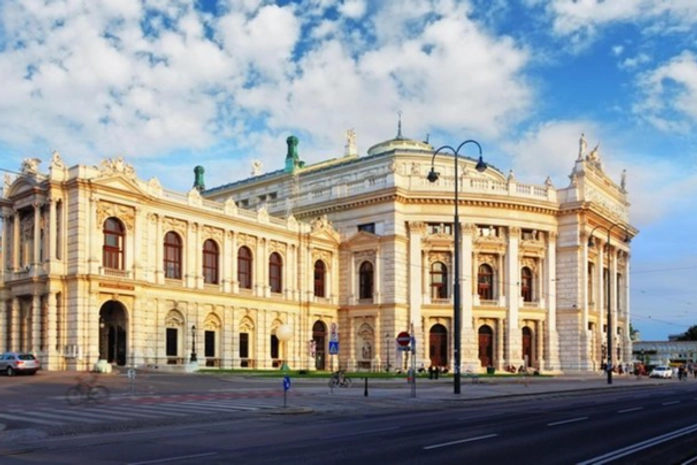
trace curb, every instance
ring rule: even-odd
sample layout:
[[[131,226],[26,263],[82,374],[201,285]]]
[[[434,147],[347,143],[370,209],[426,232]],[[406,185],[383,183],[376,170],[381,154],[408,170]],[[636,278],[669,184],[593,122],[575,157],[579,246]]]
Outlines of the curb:
[[[307,407],[297,407],[285,408],[281,407],[276,409],[270,410],[266,410],[266,413],[274,415],[294,415],[307,414],[314,413],[314,409]]]

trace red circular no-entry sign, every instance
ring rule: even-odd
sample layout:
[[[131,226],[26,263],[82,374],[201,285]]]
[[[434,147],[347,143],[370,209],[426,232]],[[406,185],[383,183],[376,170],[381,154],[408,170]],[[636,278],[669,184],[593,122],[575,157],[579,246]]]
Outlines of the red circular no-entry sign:
[[[399,345],[403,347],[408,347],[411,341],[411,337],[409,333],[407,332],[400,332],[397,337],[396,340]]]

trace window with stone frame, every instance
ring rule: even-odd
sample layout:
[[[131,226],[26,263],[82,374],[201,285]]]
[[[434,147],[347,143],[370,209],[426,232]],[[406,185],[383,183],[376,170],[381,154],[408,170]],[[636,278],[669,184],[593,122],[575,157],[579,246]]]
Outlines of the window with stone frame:
[[[431,299],[438,300],[448,299],[448,271],[447,266],[443,263],[438,261],[431,264],[430,275]]]
[[[124,270],[124,259],[125,229],[122,222],[116,218],[107,218],[104,223],[103,228],[104,241],[103,250],[103,267],[111,269]]]
[[[324,298],[326,295],[325,287],[326,273],[326,266],[322,260],[317,260],[314,265],[314,294],[316,297],[320,297]]]
[[[490,265],[486,264],[481,264],[478,269],[478,294],[481,300],[494,300],[494,273],[493,269]]]
[[[533,302],[533,271],[528,267],[526,266],[521,269],[521,295],[524,302]]]
[[[203,251],[203,269],[204,283],[209,284],[219,284],[219,251],[218,246],[214,240],[209,239],[204,242]]]
[[[269,260],[269,283],[271,292],[276,293],[282,293],[282,259],[279,253],[275,252],[270,255]]]
[[[245,289],[252,289],[252,254],[250,248],[243,246],[238,249],[237,264],[237,278],[240,288]]]
[[[359,299],[372,299],[373,295],[374,281],[374,271],[373,264],[368,261],[364,261],[359,268]]]
[[[164,241],[164,269],[165,277],[169,279],[182,279],[182,241],[178,234],[170,230],[165,236]]]

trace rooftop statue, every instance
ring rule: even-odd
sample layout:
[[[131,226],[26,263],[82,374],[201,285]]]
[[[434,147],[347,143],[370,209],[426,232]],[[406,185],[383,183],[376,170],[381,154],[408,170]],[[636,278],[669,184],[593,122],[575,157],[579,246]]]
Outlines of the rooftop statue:
[[[38,167],[41,162],[41,160],[37,158],[25,158],[22,163],[21,170],[22,174],[27,175],[34,175],[38,174]]]

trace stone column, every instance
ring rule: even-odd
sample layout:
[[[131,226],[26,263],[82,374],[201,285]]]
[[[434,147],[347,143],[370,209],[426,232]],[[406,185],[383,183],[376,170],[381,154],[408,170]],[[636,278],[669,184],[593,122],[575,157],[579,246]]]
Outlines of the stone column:
[[[612,325],[611,332],[613,340],[613,363],[616,367],[620,362],[620,361],[617,355],[617,349],[620,348],[620,358],[622,355],[621,346],[621,342],[618,337],[618,331],[617,333],[619,315],[617,303],[617,249],[615,248],[610,249],[608,244],[609,274],[609,279],[610,307],[608,310],[612,316]]]
[[[87,205],[86,217],[87,217],[86,225],[87,235],[86,233],[87,244],[86,244],[88,256],[88,268],[87,272],[91,274],[100,274],[99,271],[102,266],[102,260],[99,248],[100,241],[99,237],[102,233],[102,229],[98,223],[98,212],[97,214],[98,201],[95,196],[90,196]]]
[[[474,317],[473,308],[475,299],[474,296],[478,294],[477,287],[477,276],[473,259],[474,239],[477,230],[474,224],[469,223],[462,225],[460,238],[461,238],[460,256],[462,321],[461,336],[462,345],[461,352],[461,359],[464,370],[469,370],[476,371],[480,365],[478,349],[479,351],[478,339],[474,325]]]
[[[18,210],[14,210],[13,221],[13,232],[12,237],[13,245],[12,256],[13,262],[12,267],[14,272],[19,271],[21,265],[20,260],[21,255],[20,228],[21,218],[20,214]]]
[[[349,267],[348,265],[349,273],[348,279],[349,285],[349,290],[348,305],[356,305],[358,300],[359,290],[357,286],[356,256],[354,252],[350,251],[346,253],[349,263]]]
[[[149,268],[154,270],[154,276],[150,279],[158,284],[165,284],[164,255],[164,243],[163,220],[162,214],[152,213],[150,215],[151,220],[150,224],[154,223],[154,241],[150,240],[151,243],[155,242],[155,262],[151,264]],[[181,259],[182,263],[180,264],[181,268],[182,278],[186,277],[186,257],[184,256],[186,252],[183,252]],[[186,247],[187,238],[188,235],[182,238],[182,242]]]
[[[556,296],[556,291],[553,290],[557,283],[556,272],[556,247],[557,233],[551,230],[547,235],[547,243],[546,258],[545,262],[547,279],[546,287],[550,298],[547,299],[547,317],[546,331],[544,331],[544,341],[546,349],[545,365],[539,367],[549,370],[560,370],[559,336],[557,328],[557,299],[550,296]],[[582,267],[587,270],[587,264]],[[587,315],[587,304],[585,312]],[[587,248],[585,254],[587,257]]]
[[[8,327],[8,319],[11,314],[11,300],[7,299],[2,299],[0,302],[0,352],[10,351],[9,340],[9,335],[7,331]]]
[[[197,262],[196,257],[198,251],[196,234],[197,224],[193,222],[188,222],[187,226],[186,247],[185,254],[186,252],[186,258],[183,263],[184,269],[182,270],[185,278],[186,286],[190,288],[197,288],[197,279],[198,273],[196,269]]]
[[[625,331],[626,335],[625,339],[626,343],[624,348],[625,352],[625,360],[632,360],[632,349],[630,327],[631,318],[630,305],[630,294],[629,290],[631,289],[630,284],[630,257],[628,253],[625,258],[626,262],[625,271],[625,285],[623,290],[624,294],[624,299],[626,324]]]
[[[15,251],[11,252],[8,248],[10,233],[10,229],[9,225],[10,217],[8,209],[2,208],[2,218],[3,230],[0,239],[0,248],[3,252],[0,256],[0,281],[4,281],[4,277],[5,273],[8,268],[9,258]]]
[[[237,242],[238,234],[234,231],[230,231],[231,241],[231,263],[232,261],[231,276],[232,285],[231,289],[234,294],[239,293],[238,268],[238,257],[239,247]]]
[[[20,346],[22,342],[20,339],[21,326],[20,303],[18,297],[13,297],[12,300],[9,318],[10,326],[8,333],[8,345],[11,350],[22,350],[25,348]]]
[[[39,355],[42,355],[41,344],[42,346],[41,335],[42,316],[41,295],[32,295],[31,322],[31,338],[30,345],[28,346],[32,353]]]
[[[408,256],[409,302],[409,323],[414,329],[415,335],[423,335],[421,307],[422,303],[422,296],[424,292],[422,287],[424,272],[422,253],[422,238],[426,231],[426,225],[422,222],[410,222],[408,225],[409,236],[408,251]],[[427,359],[428,355],[426,350],[421,349],[425,346],[423,339],[420,339],[422,360],[417,360],[417,365],[431,366]],[[389,335],[389,341],[394,340],[395,336],[394,329],[384,328]],[[391,350],[393,345],[388,343],[385,350]],[[381,342],[385,334],[379,333]]]
[[[55,370],[57,363],[57,331],[58,327],[57,302],[57,293],[52,292],[47,295],[46,310],[47,311],[46,320],[47,325],[46,330],[46,344],[44,348],[46,364],[46,369]]]
[[[383,273],[381,246],[380,242],[378,242],[376,251],[375,252],[374,287],[373,304],[380,304],[382,301],[382,284],[383,280],[382,271]]]
[[[56,198],[50,198],[48,202],[49,202],[49,218],[48,249],[48,255],[47,260],[51,261],[58,258],[57,249],[57,217]]]
[[[506,360],[506,364],[510,364],[519,367],[522,363],[522,350],[521,352],[522,338],[521,331],[519,325],[520,281],[519,258],[519,242],[521,230],[517,227],[510,227],[508,237],[508,248],[506,254],[507,260],[506,264],[507,298],[507,302],[508,308],[506,317],[507,321],[506,343],[507,351],[505,356]]]
[[[605,260],[604,253],[604,245],[599,238],[594,238],[598,252],[597,257],[596,283],[597,283],[595,295],[595,307],[599,316],[599,339],[601,343],[601,346],[607,346],[607,331],[612,330],[608,327],[606,331],[602,331],[607,322],[605,305],[606,305],[604,273]],[[607,359],[607,351],[603,357],[601,350],[601,363],[604,363]]]
[[[268,265],[269,261],[267,256],[266,239],[258,239],[256,242],[255,261],[254,262],[256,266],[254,266],[252,271],[254,275],[254,286],[256,290],[255,295],[261,297],[270,297],[270,291],[268,279]]]

